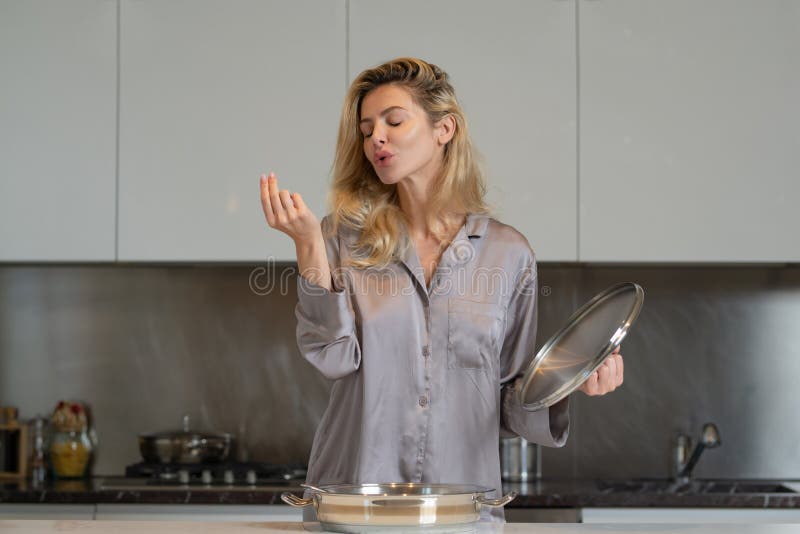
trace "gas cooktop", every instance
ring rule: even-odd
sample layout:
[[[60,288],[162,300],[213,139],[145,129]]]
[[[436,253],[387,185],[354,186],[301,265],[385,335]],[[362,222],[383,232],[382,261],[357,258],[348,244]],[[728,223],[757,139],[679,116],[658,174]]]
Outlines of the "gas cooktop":
[[[259,462],[231,462],[196,464],[160,464],[143,462],[127,466],[124,477],[105,477],[101,485],[102,489],[190,489],[194,490],[203,489],[217,490],[226,489],[234,489],[249,490],[280,487],[297,486],[306,479],[306,467],[298,464],[279,465]]]

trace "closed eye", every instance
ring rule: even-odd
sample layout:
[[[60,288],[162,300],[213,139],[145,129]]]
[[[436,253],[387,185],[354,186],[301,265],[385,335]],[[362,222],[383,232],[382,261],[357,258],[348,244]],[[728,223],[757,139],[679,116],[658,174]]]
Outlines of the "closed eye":
[[[402,121],[396,123],[388,122],[389,125],[395,127],[399,126],[402,122]],[[365,138],[367,138],[371,137],[372,133],[371,131],[369,134],[363,134]]]

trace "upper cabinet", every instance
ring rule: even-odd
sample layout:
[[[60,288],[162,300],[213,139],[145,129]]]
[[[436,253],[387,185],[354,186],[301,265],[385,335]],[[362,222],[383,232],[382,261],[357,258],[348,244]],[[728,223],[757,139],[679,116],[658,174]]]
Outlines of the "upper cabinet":
[[[708,0],[703,2],[650,0],[580,0],[579,5],[580,102],[579,257],[580,261],[777,262],[800,260],[800,240],[795,236],[800,225],[800,211],[796,206],[800,193],[800,148],[798,95],[800,90],[800,3],[781,0]]]
[[[800,105],[800,2],[781,0],[437,0],[239,0],[230,3],[217,0],[0,0],[0,261],[295,261],[294,245],[287,236],[268,227],[260,206],[259,175],[274,170],[282,188],[300,192],[319,219],[325,214],[340,115],[347,86],[360,71],[399,56],[417,56],[440,65],[450,76],[467,116],[473,141],[486,162],[490,200],[496,217],[525,233],[541,261],[626,262],[800,262],[800,211],[794,206],[800,195]]]
[[[577,259],[576,215],[576,88],[575,3],[570,1],[515,1],[455,0],[427,1],[349,0],[349,81],[365,69],[400,56],[416,56],[436,64],[448,72],[467,117],[472,139],[486,161],[490,200],[499,219],[517,228],[529,239],[540,261],[573,261]]]
[[[260,206],[259,175],[274,170],[278,176],[280,187],[299,192],[319,218],[323,216],[346,81],[346,12],[344,0],[244,0],[233,2],[210,0],[121,0],[121,16],[119,261],[245,261],[294,260],[294,245],[287,236],[268,227]]]
[[[115,257],[115,219],[117,2],[113,0],[30,1],[26,0],[3,0],[0,4],[0,163],[0,261],[113,261]]]

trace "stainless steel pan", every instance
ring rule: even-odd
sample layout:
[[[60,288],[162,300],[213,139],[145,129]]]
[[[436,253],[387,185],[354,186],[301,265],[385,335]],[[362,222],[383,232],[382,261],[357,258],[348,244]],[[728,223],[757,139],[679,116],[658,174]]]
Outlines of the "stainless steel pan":
[[[281,497],[283,501],[295,507],[314,506],[323,529],[327,531],[351,533],[363,533],[377,528],[402,530],[411,527],[424,527],[424,531],[453,532],[466,529],[479,520],[481,506],[502,507],[515,498],[517,492],[512,492],[499,499],[487,499],[486,494],[492,489],[472,485],[398,483],[388,484],[333,485],[319,487],[305,486],[313,492],[309,499],[303,499],[285,491]]]
[[[231,451],[233,444],[233,435],[225,433],[214,433],[193,431],[189,429],[189,416],[183,416],[183,429],[179,430],[138,435],[140,452],[145,462],[158,463],[194,464],[207,462],[226,461]]]

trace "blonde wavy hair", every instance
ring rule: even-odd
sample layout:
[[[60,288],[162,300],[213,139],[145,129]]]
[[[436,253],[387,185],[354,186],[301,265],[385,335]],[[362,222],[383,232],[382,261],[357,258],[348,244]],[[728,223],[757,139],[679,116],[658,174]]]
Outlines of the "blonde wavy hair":
[[[426,216],[431,231],[445,247],[453,229],[460,225],[467,213],[489,213],[489,208],[485,201],[486,183],[479,157],[470,139],[466,118],[446,73],[437,66],[417,58],[401,57],[362,72],[353,81],[346,96],[340,122],[333,171],[333,182],[329,197],[331,232],[335,234],[340,225],[356,230],[359,236],[351,254],[350,265],[362,268],[377,266],[382,267],[404,255],[411,241],[402,238],[401,225],[408,227],[409,220],[401,209],[396,185],[386,185],[379,179],[363,150],[364,137],[359,127],[361,102],[369,92],[384,84],[392,84],[405,88],[418,106],[426,112],[431,125],[451,114],[455,120],[455,133],[444,148],[442,165],[435,184],[430,202],[431,209]]]

